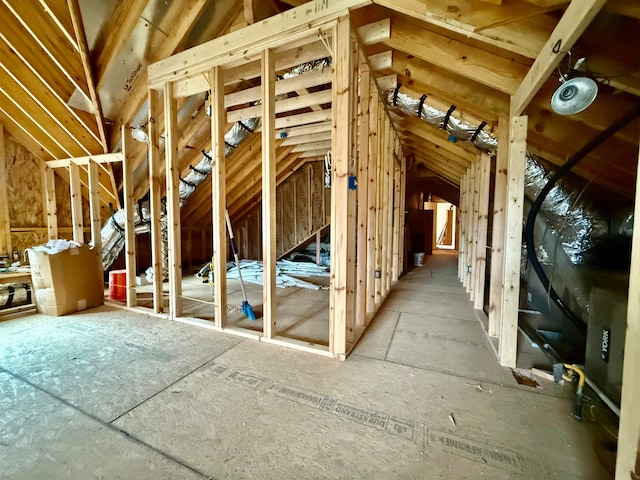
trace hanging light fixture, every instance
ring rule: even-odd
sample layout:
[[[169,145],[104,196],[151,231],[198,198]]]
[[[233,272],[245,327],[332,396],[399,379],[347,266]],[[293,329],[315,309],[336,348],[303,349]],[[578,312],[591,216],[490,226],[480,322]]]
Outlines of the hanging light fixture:
[[[593,103],[598,93],[598,85],[594,79],[587,77],[574,77],[569,80],[565,80],[554,93],[551,99],[551,107],[557,113],[563,115],[569,115],[578,113],[584,110]]]
[[[586,57],[581,57],[572,65],[572,61],[571,50],[568,53],[568,64],[567,71],[563,73],[558,69],[561,84],[552,95],[551,104],[553,111],[561,115],[569,115],[578,113],[584,110],[593,103],[598,93],[598,84],[591,76],[587,76],[578,70],[586,63]]]
[[[146,129],[147,123],[145,123],[137,127],[134,127],[131,132],[132,137],[137,141],[142,143],[146,143],[149,141],[149,137]]]

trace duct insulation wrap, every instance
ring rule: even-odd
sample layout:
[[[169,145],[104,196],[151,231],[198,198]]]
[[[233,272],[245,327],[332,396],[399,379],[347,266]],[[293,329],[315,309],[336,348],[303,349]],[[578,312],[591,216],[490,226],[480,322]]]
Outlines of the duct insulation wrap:
[[[535,251],[538,260],[546,272],[551,284],[567,306],[586,322],[589,318],[591,293],[594,286],[617,282],[620,277],[629,274],[622,271],[628,269],[633,221],[633,214],[629,208],[611,212],[596,207],[596,202],[588,188],[580,179],[568,175],[561,178],[554,186],[545,199],[536,218],[534,229]],[[525,212],[538,196],[552,174],[551,170],[543,160],[528,152],[525,173]],[[527,272],[528,260],[525,244],[522,252],[523,278],[533,282],[531,272]]]
[[[212,158],[211,153],[205,154],[196,166],[191,168],[189,173],[180,181],[179,192],[180,205],[181,207],[185,204],[188,197],[195,191],[196,187],[206,179],[212,170]],[[236,122],[224,136],[225,146],[225,157],[228,157],[237,147],[243,141],[260,126],[260,118],[252,118]]]
[[[116,259],[124,247],[125,241],[125,234],[126,218],[124,209],[120,209],[113,214],[106,223],[101,230],[102,250],[103,270],[106,271]],[[134,210],[134,221],[135,225],[143,225],[149,217],[147,206]],[[141,214],[144,218],[140,218]]]
[[[633,212],[629,209],[610,218],[593,207],[594,202],[567,181],[565,177],[553,188],[544,201],[541,212],[550,229],[560,239],[560,245],[573,264],[578,265],[590,260],[589,256],[613,236],[630,237],[633,229]],[[383,97],[389,108],[396,108],[409,115],[418,117],[427,123],[438,128],[443,128],[457,140],[471,141],[477,131],[472,144],[481,151],[494,155],[496,151],[498,142],[494,136],[460,120],[453,115],[430,106],[426,97],[418,99],[394,89],[384,92]],[[525,176],[525,195],[533,201],[541,191],[550,175],[542,165],[542,160],[528,152]],[[542,264],[552,264],[554,256],[552,252],[547,252],[542,241],[535,249]]]
[[[590,254],[594,251],[596,247],[605,243],[610,237],[609,225],[610,221],[605,215],[594,208],[593,203],[588,196],[571,184],[567,177],[563,177],[560,181],[556,183],[543,202],[539,215],[543,216],[549,228],[560,240],[560,246],[574,265],[588,263]],[[551,172],[546,170],[538,157],[528,152],[525,173],[525,194],[531,201],[535,200],[551,176]],[[553,262],[553,252],[547,252],[546,256],[537,255],[541,262],[545,257]]]
[[[16,306],[27,305],[32,302],[32,291],[29,283],[19,282],[14,283],[9,283],[0,285],[0,313],[3,309],[7,309]]]
[[[112,216],[102,229],[103,261],[103,269],[107,270],[120,253],[124,245],[124,211],[122,208]],[[180,179],[179,190],[179,199],[181,208],[185,203],[188,197],[194,192],[198,185],[204,181],[212,171],[212,154],[203,152],[203,157],[195,167],[191,166],[190,171],[185,177]],[[225,146],[225,157],[229,156],[239,145],[243,141],[259,127],[261,119],[257,117],[236,122],[224,136]],[[290,78],[317,70],[321,70],[331,66],[331,58],[326,58],[298,65],[282,76],[282,78]],[[165,278],[168,272],[168,241],[166,212],[161,213],[162,263],[162,271]],[[136,230],[142,221],[136,212]]]
[[[478,128],[456,118],[453,114],[450,114],[445,126],[445,120],[447,120],[447,113],[434,108],[428,105],[428,103],[421,99],[416,99],[409,95],[401,93],[395,90],[391,90],[383,93],[384,100],[388,106],[397,108],[409,115],[418,117],[427,123],[438,128],[444,128],[457,141],[471,141]],[[495,137],[485,131],[480,131],[473,140],[473,145],[480,150],[491,155],[495,154],[497,146],[497,141]]]

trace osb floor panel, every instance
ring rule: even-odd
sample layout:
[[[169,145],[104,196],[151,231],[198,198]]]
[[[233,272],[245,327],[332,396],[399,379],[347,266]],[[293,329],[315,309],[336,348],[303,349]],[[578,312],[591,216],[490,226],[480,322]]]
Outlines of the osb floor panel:
[[[276,313],[278,328],[278,335],[315,344],[328,345],[329,339],[329,294],[328,290],[312,290],[296,287],[276,288]],[[231,279],[227,281],[228,326],[244,328],[262,333],[263,323],[261,318],[262,312],[262,286],[244,281],[248,302],[252,307],[257,317],[257,321],[252,321],[242,314],[241,309],[243,298],[239,281]],[[209,284],[191,275],[184,275],[182,284],[183,306],[182,316],[214,321],[214,298]],[[149,292],[153,291],[151,286],[137,287],[139,306],[152,307]],[[320,285],[329,285],[329,278],[302,279]],[[168,296],[168,283],[162,285]]]
[[[569,389],[548,384],[537,390],[518,385],[508,370],[499,367],[455,276],[455,256],[434,256],[397,285],[367,333],[348,360],[341,362],[198,328],[104,307],[58,319],[36,315],[0,322],[0,478],[15,479],[227,479],[550,479],[575,480],[608,478],[596,459],[594,448],[602,442],[594,424],[572,420]]]

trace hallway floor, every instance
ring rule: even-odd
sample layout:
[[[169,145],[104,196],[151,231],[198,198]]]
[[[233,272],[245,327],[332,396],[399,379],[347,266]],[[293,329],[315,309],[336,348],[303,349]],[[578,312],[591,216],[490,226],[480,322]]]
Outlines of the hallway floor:
[[[573,420],[570,388],[544,383],[538,390],[517,384],[509,369],[500,368],[456,275],[456,255],[446,253],[433,256],[395,285],[371,327],[350,357],[342,362],[216,332],[105,307],[59,318],[31,315],[0,322],[0,479],[291,479],[548,479],[577,480],[609,478],[596,459],[596,449],[602,441],[594,424]]]

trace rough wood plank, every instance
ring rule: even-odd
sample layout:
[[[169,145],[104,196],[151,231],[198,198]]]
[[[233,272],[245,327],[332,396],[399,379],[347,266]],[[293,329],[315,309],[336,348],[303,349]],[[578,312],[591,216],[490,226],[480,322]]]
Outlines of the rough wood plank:
[[[488,318],[488,336],[497,337],[500,332],[500,325],[502,317],[502,290],[504,270],[504,250],[506,203],[506,192],[509,153],[509,119],[503,116],[499,119],[498,134],[498,143],[494,182],[494,198],[492,227],[490,284]]]
[[[375,295],[375,310],[379,307],[383,299],[382,260],[383,250],[382,252],[383,239],[384,195],[383,197],[384,185],[384,178],[385,160],[383,147],[384,143],[384,131],[383,127],[384,123],[385,113],[384,107],[381,100],[378,97],[377,120],[377,127],[376,146],[378,162],[378,166],[376,174],[376,219],[374,237],[375,235],[375,265],[374,269],[375,273],[374,285]]]
[[[401,241],[400,220],[400,203],[401,181],[401,175],[400,166],[394,162],[393,187],[393,225],[392,258],[392,266],[391,281],[393,285],[398,281],[399,273],[401,269],[400,262],[400,245]]]
[[[153,311],[160,314],[163,310],[163,291],[162,286],[163,280],[162,257],[161,249],[162,237],[160,217],[161,217],[161,205],[162,185],[165,180],[161,173],[161,156],[159,144],[160,134],[160,126],[156,119],[160,109],[158,92],[154,90],[148,90],[149,101],[148,126],[149,144],[148,159],[150,194],[149,203],[151,223],[151,265],[153,272]]]
[[[181,226],[179,198],[179,163],[178,140],[179,134],[178,129],[177,106],[176,100],[173,96],[173,90],[169,82],[164,88],[165,149],[167,196],[167,213],[168,219],[167,228],[169,259],[169,314],[171,318],[181,317],[182,311],[182,277],[181,254],[181,236],[180,232]]]
[[[510,2],[504,5],[492,5],[474,0],[458,0],[454,11],[451,7],[449,0],[428,0],[426,17],[446,27],[449,26],[456,27],[469,32],[477,32],[498,26],[503,25],[538,16],[558,8],[557,5],[549,5],[542,7],[522,2]]]
[[[379,43],[390,38],[391,32],[391,18],[386,18],[360,27],[357,29],[358,33],[359,43],[363,46],[371,45],[377,43]]]
[[[368,296],[367,285],[367,279],[368,273],[367,268],[369,255],[368,244],[368,232],[369,190],[369,150],[369,132],[370,122],[369,117],[371,89],[371,73],[366,62],[360,61],[360,82],[358,122],[358,159],[357,204],[358,212],[357,219],[358,223],[357,244],[357,281],[356,304],[356,325],[366,325],[367,313],[367,300]]]
[[[386,297],[391,288],[392,280],[392,265],[393,243],[393,214],[394,176],[395,156],[393,151],[394,141],[394,131],[388,113],[385,117],[385,143],[386,169],[385,202],[386,226],[384,230],[386,237],[385,242],[386,246],[384,262],[384,273],[383,271],[384,284],[383,295]]]
[[[324,90],[318,92],[302,95],[281,100],[275,102],[275,113],[282,113],[301,109],[317,105],[325,104],[331,102],[331,90]],[[231,111],[227,113],[226,121],[230,123],[261,116],[261,105],[250,107]]]
[[[518,323],[518,316],[520,285],[520,272],[524,191],[524,175],[526,160],[527,116],[511,118],[508,171],[508,180],[506,194],[507,201],[505,223],[505,241],[504,274],[501,327],[498,352],[501,365],[513,368],[516,367]]]
[[[321,70],[316,70],[296,76],[276,81],[276,95],[283,95],[303,89],[320,86],[331,82],[332,74],[332,68],[328,67]],[[255,101],[261,99],[261,86],[257,86],[233,92],[225,95],[225,107],[227,108]]]
[[[476,197],[476,168],[474,162],[469,169],[467,188],[467,229],[465,254],[466,252],[465,264],[467,271],[463,283],[467,293],[471,293],[471,279],[473,275],[473,258],[475,231],[474,228],[474,213]]]
[[[366,312],[367,316],[371,314],[375,311],[375,296],[376,240],[375,236],[376,230],[376,213],[378,159],[377,142],[378,129],[379,101],[375,87],[370,83],[368,103],[369,112],[368,117],[367,137],[361,140],[368,143],[367,147],[369,154],[366,183],[368,184],[366,201],[367,209],[365,220],[367,224],[366,251],[367,251],[366,266],[367,270],[366,285]]]
[[[377,71],[389,69],[392,67],[393,61],[393,54],[392,50],[388,50],[383,52],[369,56],[368,61],[372,71]]]
[[[277,330],[275,313],[276,307],[276,230],[276,166],[275,117],[276,108],[275,93],[275,53],[267,48],[262,54],[262,85],[263,89],[262,98],[262,219],[263,253],[263,267],[264,271],[263,290],[263,333],[266,338],[271,339],[277,335]]]
[[[98,258],[102,258],[101,217],[99,191],[100,190],[99,179],[98,164],[94,162],[91,162],[88,167],[89,171],[89,200],[90,214],[91,236],[91,244],[96,253]]]
[[[70,187],[71,209],[72,216],[73,236],[73,240],[80,243],[84,243],[83,226],[82,199],[80,176],[80,167],[74,164],[69,165]]]
[[[46,210],[47,234],[49,240],[58,238],[58,225],[57,210],[55,188],[55,179],[54,170],[43,163],[43,182]]]
[[[474,303],[478,293],[476,290],[476,278],[478,274],[476,269],[478,250],[478,234],[479,212],[480,190],[480,163],[478,159],[477,155],[473,166],[474,172],[473,201],[472,224],[471,230],[472,234],[471,243],[471,253],[469,263],[471,266],[471,274],[469,278],[468,287],[471,302]]]
[[[631,473],[639,474],[637,460],[640,449],[640,377],[638,373],[640,369],[640,231],[636,228],[633,233],[632,242],[632,253],[628,297],[626,335],[624,351],[624,363],[622,383],[622,396],[615,480],[626,480],[633,477]],[[640,218],[640,176],[637,176],[635,201],[634,218]]]
[[[124,126],[122,128],[122,141],[123,163],[122,167],[123,177],[123,196],[125,215],[125,258],[126,280],[126,295],[127,307],[132,308],[137,305],[136,282],[136,245],[135,222],[135,211],[133,175],[133,158],[129,152],[129,148],[130,138]]]
[[[477,227],[477,243],[475,268],[475,279],[476,283],[475,288],[474,309],[482,309],[484,305],[486,262],[487,240],[488,216],[490,180],[490,172],[491,158],[486,154],[482,154],[479,160],[479,174],[480,176],[479,187],[478,222]]]
[[[527,67],[509,59],[492,54],[486,51],[422,28],[405,23],[397,22],[393,27],[390,40],[383,42],[388,46],[419,58],[471,80],[508,94],[513,94],[518,88],[527,73]],[[428,49],[422,48],[426,44],[430,45]]]
[[[407,159],[403,151],[401,157],[401,163],[400,167],[401,171],[400,184],[400,210],[399,223],[400,233],[399,256],[399,272],[400,274],[404,273],[404,269],[406,253],[405,250],[405,237],[406,233],[405,226],[406,198],[406,181]]]
[[[222,328],[227,326],[227,291],[226,268],[227,252],[226,219],[226,169],[224,136],[225,130],[224,85],[224,73],[221,67],[214,67],[210,72],[210,77],[212,81],[210,98],[212,110],[211,119],[212,155],[213,159],[211,179],[212,225],[213,242],[214,296],[215,300],[214,315],[216,326]]]
[[[461,177],[460,184],[460,197],[459,220],[460,227],[459,232],[459,240],[458,273],[458,277],[462,284],[466,274],[466,246],[467,224],[467,202],[468,198],[467,191],[467,186],[468,172]]]
[[[353,68],[353,50],[351,42],[350,20],[348,16],[339,18],[334,37],[334,55],[333,104],[332,165],[331,211],[331,262],[329,351],[339,358],[344,358],[347,352],[347,340],[348,312],[353,309],[353,285],[348,284],[350,266],[354,268],[353,259],[354,252],[350,250],[350,237],[356,234],[350,227],[349,209],[345,208],[349,203],[349,194],[348,181],[352,143],[352,97],[354,93],[351,88]]]

